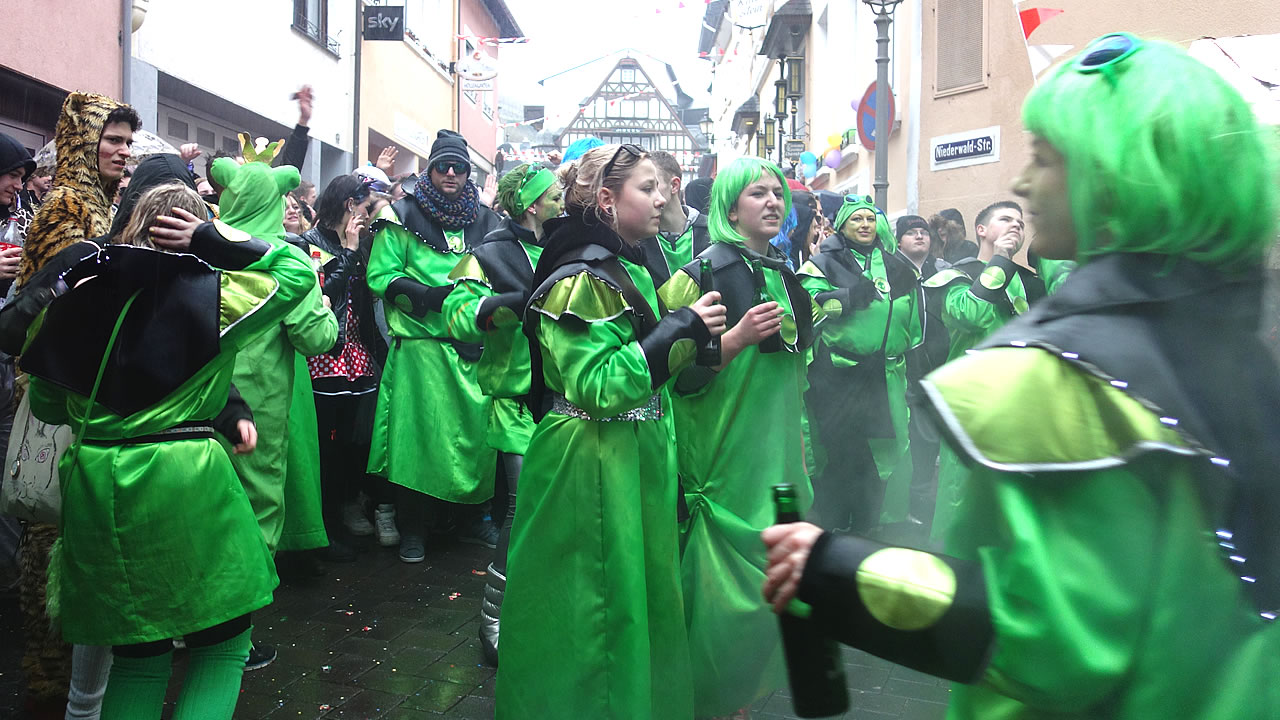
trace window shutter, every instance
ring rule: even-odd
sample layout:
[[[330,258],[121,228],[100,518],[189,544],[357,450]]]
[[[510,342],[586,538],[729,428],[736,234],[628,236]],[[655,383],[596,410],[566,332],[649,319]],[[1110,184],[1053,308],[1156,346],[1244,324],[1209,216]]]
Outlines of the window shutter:
[[[937,41],[936,94],[942,94],[953,91],[983,86],[985,82],[985,0],[938,0],[936,17],[937,23]]]

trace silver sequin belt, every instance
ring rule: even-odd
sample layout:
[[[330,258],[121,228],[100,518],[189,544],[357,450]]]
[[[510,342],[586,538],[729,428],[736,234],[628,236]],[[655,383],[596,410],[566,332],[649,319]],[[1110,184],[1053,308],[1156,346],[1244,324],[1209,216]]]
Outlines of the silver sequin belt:
[[[552,411],[575,418],[600,422],[625,422],[658,420],[663,417],[660,396],[655,394],[642,406],[611,417],[597,418],[573,404],[562,395],[556,394],[553,399]]]

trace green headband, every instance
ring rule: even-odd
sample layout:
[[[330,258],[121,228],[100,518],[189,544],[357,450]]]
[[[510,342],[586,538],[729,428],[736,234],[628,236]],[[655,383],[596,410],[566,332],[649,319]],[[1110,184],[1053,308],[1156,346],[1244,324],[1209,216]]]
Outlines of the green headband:
[[[526,173],[518,192],[517,207],[517,215],[522,214],[557,181],[555,174],[546,168],[541,168],[535,173]]]

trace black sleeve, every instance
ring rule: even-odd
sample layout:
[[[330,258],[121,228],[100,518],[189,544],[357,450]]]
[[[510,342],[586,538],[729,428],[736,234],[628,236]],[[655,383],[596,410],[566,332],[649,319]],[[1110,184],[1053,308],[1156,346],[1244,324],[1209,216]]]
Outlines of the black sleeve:
[[[216,268],[227,270],[241,270],[264,256],[272,248],[269,243],[241,231],[236,230],[219,221],[211,221],[200,224],[194,232],[188,250]]]
[[[863,276],[858,276],[857,281],[850,287],[817,293],[815,299],[820,306],[827,310],[827,303],[833,300],[839,304],[842,314],[847,314],[857,311],[866,309],[872,302],[880,297],[880,293],[876,288],[873,281]]]
[[[640,341],[650,372],[652,385],[655,390],[662,386],[672,375],[682,369],[696,356],[697,348],[706,344],[711,338],[711,334],[698,314],[690,308],[684,307],[671,313],[662,319],[650,334]]]
[[[243,441],[237,424],[241,420],[253,421],[252,410],[232,383],[229,388],[228,398],[226,404],[222,410],[212,421],[213,428],[233,444],[237,444]]]
[[[0,350],[11,355],[18,355],[26,341],[27,332],[32,322],[53,299],[66,291],[67,287],[61,278],[67,270],[98,251],[98,245],[82,241],[65,248],[53,257],[20,288],[13,300],[0,309]]]
[[[429,286],[407,277],[402,276],[392,281],[388,286],[386,292],[386,299],[394,304],[401,310],[417,317],[424,317],[430,312],[441,312],[445,298],[453,290],[453,285]]]
[[[512,291],[487,297],[482,299],[477,314],[477,324],[479,329],[487,331],[492,329],[492,321],[494,313],[501,308],[507,308],[518,316],[522,313],[528,302],[528,293],[523,291]]]
[[[296,125],[290,136],[287,140],[276,166],[292,165],[301,172],[307,154],[309,142],[309,128],[301,125]]]
[[[981,272],[971,286],[970,291],[974,297],[992,303],[1008,303],[1008,299],[1005,293],[1006,289],[1017,272],[1017,264],[1011,259],[997,254],[991,258],[986,267]]]
[[[979,680],[991,656],[994,635],[982,566],[943,555],[887,545],[859,536],[838,536],[828,533],[822,535],[810,551],[797,596],[814,609],[811,618],[831,637],[843,643],[913,669],[954,681],[969,683]]]

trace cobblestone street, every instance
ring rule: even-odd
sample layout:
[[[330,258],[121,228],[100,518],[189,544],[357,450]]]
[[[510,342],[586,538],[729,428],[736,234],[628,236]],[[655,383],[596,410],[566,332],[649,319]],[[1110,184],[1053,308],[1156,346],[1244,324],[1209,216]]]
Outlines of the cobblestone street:
[[[478,603],[491,550],[445,541],[428,547],[427,562],[416,565],[401,564],[395,551],[366,542],[358,563],[329,566],[326,577],[281,584],[274,604],[255,615],[255,639],[278,646],[279,657],[271,666],[246,674],[235,718],[381,718],[405,720],[438,717],[484,719],[493,718],[495,671],[482,663],[477,637]],[[845,717],[863,720],[942,720],[948,693],[946,684],[855,651],[845,650],[852,708]],[[21,718],[20,623],[15,601],[7,597],[0,609],[0,718]],[[761,720],[792,718],[790,700],[780,692],[755,704],[751,717]],[[185,656],[178,650],[174,679],[183,674]]]

